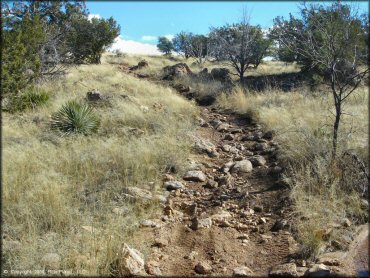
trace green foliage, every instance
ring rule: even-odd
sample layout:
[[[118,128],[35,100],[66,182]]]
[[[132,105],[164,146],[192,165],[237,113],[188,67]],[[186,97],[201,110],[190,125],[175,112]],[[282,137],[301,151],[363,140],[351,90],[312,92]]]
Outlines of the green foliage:
[[[88,63],[95,63],[99,65],[102,54],[106,48],[111,45],[120,33],[120,27],[112,17],[108,19],[98,18],[92,18],[91,20],[86,17],[82,17],[73,21],[72,26],[72,31],[68,36],[69,45],[72,49],[77,61],[81,63],[87,62]]]
[[[172,54],[171,53],[171,51],[174,50],[173,44],[172,43],[168,38],[164,37],[159,37],[157,46],[158,50],[166,55]]]
[[[85,103],[81,104],[75,101],[69,101],[56,113],[52,117],[52,121],[51,125],[52,129],[55,129],[61,131],[63,135],[80,134],[88,135],[93,133],[97,131],[100,125],[100,120],[94,112],[92,107]]]
[[[50,97],[48,92],[43,90],[38,90],[34,88],[30,87],[31,88],[27,88],[22,92],[7,99],[2,108],[4,112],[5,111],[12,113],[22,111],[29,109],[34,109],[38,107],[46,105],[48,102]]]

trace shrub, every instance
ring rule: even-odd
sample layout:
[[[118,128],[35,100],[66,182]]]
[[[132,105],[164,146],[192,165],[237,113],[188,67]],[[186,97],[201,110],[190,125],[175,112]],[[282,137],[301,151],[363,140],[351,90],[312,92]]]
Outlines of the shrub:
[[[36,90],[31,88],[25,92],[19,95],[8,96],[8,97],[3,106],[3,110],[8,112],[15,113],[13,112],[23,111],[30,108],[35,109],[36,107],[45,105],[49,100],[49,93],[46,91],[41,90],[41,91]]]
[[[52,117],[52,121],[51,125],[52,129],[56,129],[62,132],[63,135],[69,135],[74,133],[88,135],[96,132],[100,124],[100,120],[94,112],[92,107],[87,104],[81,104],[75,101],[69,101],[56,113]]]

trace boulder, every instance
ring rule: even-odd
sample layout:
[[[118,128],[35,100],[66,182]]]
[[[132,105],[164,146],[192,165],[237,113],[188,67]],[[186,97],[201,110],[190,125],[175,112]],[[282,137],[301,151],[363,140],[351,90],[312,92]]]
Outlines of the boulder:
[[[231,172],[234,173],[247,173],[252,171],[253,170],[253,166],[251,162],[250,161],[245,159],[246,160],[237,161],[231,169]]]
[[[230,71],[226,68],[215,68],[211,70],[211,74],[212,78],[221,82],[226,83],[232,83],[232,80],[230,76]]]
[[[86,97],[88,101],[96,101],[103,100],[103,97],[101,96],[101,92],[95,89],[94,90],[87,92],[87,93]]]
[[[192,223],[190,227],[191,229],[196,230],[200,229],[209,228],[212,226],[212,219],[210,218],[206,218],[200,219],[196,217],[192,219]]]
[[[260,155],[258,155],[248,158],[251,162],[254,167],[261,166],[265,165],[266,163],[266,161],[264,157]]]
[[[181,189],[183,188],[183,184],[181,182],[177,181],[168,181],[164,183],[164,184],[166,188],[166,190],[170,191],[174,190]]]
[[[163,68],[164,74],[165,76],[162,78],[165,80],[173,80],[174,77],[184,76],[187,75],[192,74],[192,72],[186,63],[179,63],[172,66],[167,66]]]
[[[144,67],[147,67],[148,66],[148,62],[145,60],[141,60],[136,66],[128,67],[130,68],[128,69],[132,71],[140,69]]]
[[[218,155],[215,145],[208,140],[202,138],[194,137],[195,141],[195,145],[194,146],[197,151],[201,153],[206,153],[211,157],[217,157]]]

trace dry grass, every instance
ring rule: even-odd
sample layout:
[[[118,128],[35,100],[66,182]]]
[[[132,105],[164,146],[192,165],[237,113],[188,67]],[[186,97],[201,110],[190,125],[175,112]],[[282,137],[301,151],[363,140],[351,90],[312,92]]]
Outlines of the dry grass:
[[[122,197],[123,189],[128,186],[134,186],[152,191],[155,194],[163,194],[161,174],[170,169],[180,171],[190,149],[186,134],[192,129],[197,112],[194,106],[171,90],[118,72],[111,64],[72,67],[65,79],[39,86],[51,93],[50,103],[46,106],[16,114],[3,113],[3,177],[3,229],[5,240],[15,240],[20,242],[21,248],[9,249],[3,256],[3,267],[9,269],[42,269],[41,258],[47,253],[56,252],[62,257],[61,269],[72,270],[75,274],[98,275],[107,275],[111,272],[110,266],[123,242],[129,243],[140,219],[156,215],[158,208],[158,201],[147,204],[129,201]],[[87,91],[94,88],[110,96],[109,105],[94,108],[101,119],[101,126],[98,133],[89,137],[79,136],[60,138],[50,128],[50,116],[69,100],[83,100]],[[122,215],[112,213],[113,208],[121,208]],[[94,230],[89,232],[81,226],[91,226]]]
[[[358,181],[353,176],[343,173],[343,165],[335,164],[330,163],[331,140],[334,108],[330,93],[325,93],[324,88],[314,93],[302,88],[298,91],[289,92],[271,91],[261,93],[247,92],[237,87],[231,95],[222,95],[218,100],[220,107],[227,108],[256,119],[268,129],[273,129],[277,131],[276,139],[280,144],[280,150],[279,157],[281,164],[287,167],[286,178],[292,189],[291,197],[294,201],[296,214],[300,217],[296,223],[299,238],[303,246],[303,254],[315,256],[324,251],[325,246],[333,239],[345,244],[348,235],[344,230],[334,229],[329,238],[323,238],[322,233],[334,223],[341,223],[346,216],[355,223],[366,221],[367,211],[361,208],[361,199]],[[366,164],[369,158],[368,153],[368,91],[366,87],[361,87],[348,101],[344,107],[345,114],[340,125],[339,153],[348,150],[355,151]],[[344,165],[348,165],[349,161],[345,161]]]

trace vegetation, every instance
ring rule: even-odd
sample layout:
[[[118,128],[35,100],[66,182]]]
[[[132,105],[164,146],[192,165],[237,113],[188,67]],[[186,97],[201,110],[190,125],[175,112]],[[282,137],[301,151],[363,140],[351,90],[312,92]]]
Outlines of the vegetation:
[[[172,54],[171,53],[173,49],[173,45],[171,41],[166,37],[159,37],[157,46],[158,50],[166,55]]]
[[[52,117],[52,128],[57,129],[61,131],[67,135],[75,133],[80,133],[86,135],[88,135],[97,131],[99,126],[100,122],[98,118],[94,113],[93,108],[86,104],[81,104],[75,101],[71,101],[63,105],[61,109],[56,113]]]

